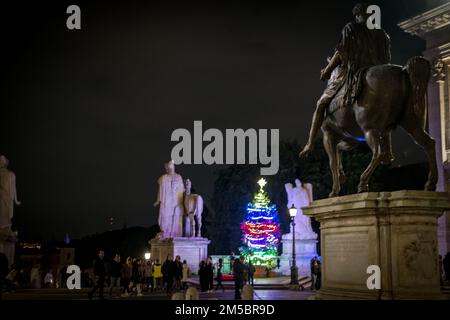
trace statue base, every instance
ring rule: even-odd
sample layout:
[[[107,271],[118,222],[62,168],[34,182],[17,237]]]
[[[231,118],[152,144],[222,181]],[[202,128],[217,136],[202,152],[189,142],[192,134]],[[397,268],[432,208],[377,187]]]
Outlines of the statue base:
[[[193,274],[197,274],[199,269],[199,264],[201,260],[206,260],[208,256],[208,245],[211,241],[206,238],[194,237],[174,237],[176,238],[162,239],[153,239],[149,241],[151,249],[151,260],[159,259],[161,264],[165,261],[168,254],[172,255],[174,259],[178,254],[181,258],[181,261],[186,260],[189,267]]]
[[[298,276],[310,276],[310,264],[312,259],[317,256],[317,250],[316,248],[318,240],[316,239],[295,239],[296,265],[298,269]],[[291,274],[292,260],[292,234],[286,234],[282,236],[282,254],[280,257],[280,268],[275,270],[283,275],[288,276]]]
[[[17,238],[16,233],[11,231],[9,227],[8,228],[0,229],[0,252],[4,253],[6,256],[8,260],[8,267],[9,267],[14,263],[15,253],[15,247],[17,240]]]
[[[450,197],[448,193],[424,191],[398,191],[396,192],[365,193],[327,199],[312,202],[310,206],[303,209],[304,214],[317,219],[321,226],[322,284],[316,298],[321,299],[441,299],[437,237],[437,218],[450,208]],[[367,271],[369,266],[379,266],[381,271],[379,277],[381,286],[373,289],[372,284],[376,284],[376,271]]]

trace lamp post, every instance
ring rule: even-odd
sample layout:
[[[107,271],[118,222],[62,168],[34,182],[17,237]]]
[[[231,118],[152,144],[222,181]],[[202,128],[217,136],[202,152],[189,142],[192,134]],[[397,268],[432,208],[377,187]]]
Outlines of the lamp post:
[[[291,218],[292,228],[292,256],[291,277],[291,285],[297,285],[299,284],[298,279],[298,269],[296,265],[296,260],[295,239],[295,217],[297,213],[297,209],[293,204],[291,208],[289,208],[289,213]]]

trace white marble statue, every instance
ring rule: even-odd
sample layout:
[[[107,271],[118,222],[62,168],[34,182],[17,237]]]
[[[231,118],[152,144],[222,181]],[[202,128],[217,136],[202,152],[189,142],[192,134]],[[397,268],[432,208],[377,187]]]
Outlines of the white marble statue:
[[[295,218],[296,227],[295,236],[298,239],[317,239],[317,234],[312,230],[310,218],[304,215],[301,208],[309,205],[313,200],[312,185],[308,183],[302,184],[300,180],[296,178],[295,183],[295,187],[290,183],[285,184],[285,188],[287,193],[288,199],[287,207],[291,208],[293,204],[297,209],[297,214]]]
[[[189,237],[201,237],[202,216],[203,208],[203,200],[201,196],[197,194],[191,194],[191,181],[188,179],[186,179],[185,187],[186,187],[184,202],[185,212],[187,216],[188,220],[187,220],[189,227],[186,235]]]
[[[159,206],[159,216],[158,221],[161,231],[157,238],[163,239],[179,237],[183,237],[183,219],[184,215],[183,198],[184,188],[182,176],[176,173],[175,172],[175,165],[172,160],[165,164],[166,174],[162,175],[158,180],[159,187],[158,191],[157,200],[154,204],[154,206]]]
[[[12,171],[8,170],[8,166],[9,162],[5,156],[1,155],[0,158],[0,229],[10,229],[11,225],[11,221],[13,216],[14,204],[20,205],[20,202],[18,201],[16,189],[16,180],[15,175]]]

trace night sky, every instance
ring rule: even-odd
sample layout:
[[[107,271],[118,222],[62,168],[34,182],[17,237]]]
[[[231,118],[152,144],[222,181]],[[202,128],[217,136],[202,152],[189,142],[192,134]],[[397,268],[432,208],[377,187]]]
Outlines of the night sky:
[[[176,144],[170,141],[172,130],[186,128],[193,132],[193,120],[202,120],[204,128],[255,128],[280,129],[281,139],[296,139],[303,144],[306,140],[312,113],[324,86],[319,80],[319,73],[338,40],[342,27],[352,19],[351,10],[356,1],[227,1],[182,2],[88,1],[52,1],[19,2],[16,6],[2,4],[1,21],[2,44],[0,154],[5,154],[11,161],[10,168],[16,173],[18,194],[23,206],[16,208],[14,222],[21,235],[62,238],[67,231],[72,239],[109,229],[108,216],[116,217],[114,228],[121,228],[123,224],[147,226],[156,223],[157,211],[152,205],[156,198],[157,178],[164,172],[163,163],[169,160],[171,148]],[[398,22],[443,3],[448,0],[389,0],[369,2],[380,5],[382,12],[382,26],[391,35],[393,63],[404,64],[409,57],[420,54],[424,47],[423,41],[405,33],[397,26]],[[196,191],[203,195],[211,195],[214,178],[213,171],[220,166],[182,165],[176,169],[185,178],[190,178]],[[401,147],[397,154],[397,165],[425,160],[421,152],[403,132],[396,132],[394,144]],[[82,12],[82,30],[70,32],[66,27],[66,7],[71,4],[79,4]]]

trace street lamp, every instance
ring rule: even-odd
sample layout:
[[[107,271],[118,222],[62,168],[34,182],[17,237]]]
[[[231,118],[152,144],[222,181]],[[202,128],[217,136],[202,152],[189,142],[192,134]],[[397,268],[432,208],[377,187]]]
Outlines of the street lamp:
[[[296,260],[295,239],[295,217],[297,213],[297,209],[293,204],[291,208],[289,208],[289,213],[291,218],[292,228],[292,256],[291,277],[291,285],[297,285],[299,284],[298,279],[298,270],[296,264]]]
[[[147,252],[144,254],[145,261],[146,260],[150,260],[151,256],[151,253]]]

